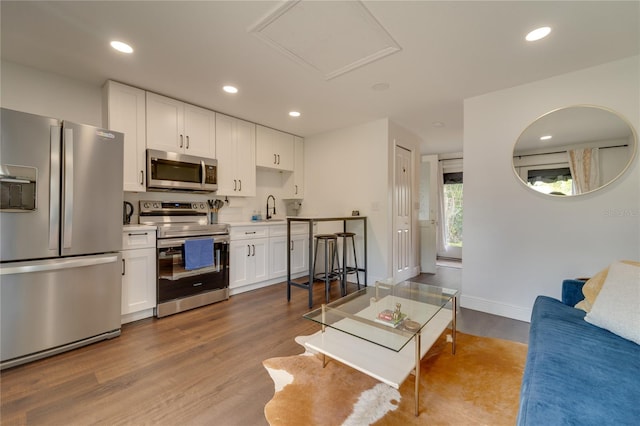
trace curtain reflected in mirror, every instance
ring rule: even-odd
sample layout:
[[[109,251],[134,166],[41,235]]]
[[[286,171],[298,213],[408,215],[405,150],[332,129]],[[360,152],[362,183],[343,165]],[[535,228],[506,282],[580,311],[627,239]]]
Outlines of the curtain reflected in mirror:
[[[519,179],[530,189],[552,196],[571,196],[589,193],[604,187],[623,175],[632,162],[637,148],[637,136],[635,130],[626,119],[613,111],[598,106],[582,105],[554,110],[542,116],[525,129],[515,144],[513,155],[513,168]]]

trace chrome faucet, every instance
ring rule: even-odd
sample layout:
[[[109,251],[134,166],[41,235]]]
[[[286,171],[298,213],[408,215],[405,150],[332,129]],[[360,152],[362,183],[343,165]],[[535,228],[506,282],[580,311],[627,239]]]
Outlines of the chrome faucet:
[[[275,197],[272,195],[268,195],[267,199],[266,210],[266,220],[268,220],[272,218],[276,213],[275,202]],[[272,212],[273,210],[273,214],[272,216],[269,212],[269,200],[270,198],[273,199],[273,205]]]

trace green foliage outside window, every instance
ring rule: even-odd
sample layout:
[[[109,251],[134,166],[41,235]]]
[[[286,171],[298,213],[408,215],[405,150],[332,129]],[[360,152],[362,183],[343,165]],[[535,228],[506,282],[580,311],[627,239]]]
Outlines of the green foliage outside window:
[[[528,186],[540,192],[548,194],[559,195],[573,195],[572,182],[571,178],[566,180],[559,180],[552,182],[548,183],[542,182],[528,183]]]
[[[444,184],[445,219],[447,226],[447,245],[462,247],[463,201],[463,183],[459,183],[455,184]]]

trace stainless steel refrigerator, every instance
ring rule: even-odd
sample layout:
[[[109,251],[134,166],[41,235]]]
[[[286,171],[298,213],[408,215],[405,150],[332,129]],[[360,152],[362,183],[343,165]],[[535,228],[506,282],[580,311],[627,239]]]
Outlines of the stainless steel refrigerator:
[[[121,282],[122,207],[123,137],[121,133],[10,110],[2,108],[0,118],[1,133],[0,144],[0,354],[0,370],[97,341],[118,336],[120,332]]]

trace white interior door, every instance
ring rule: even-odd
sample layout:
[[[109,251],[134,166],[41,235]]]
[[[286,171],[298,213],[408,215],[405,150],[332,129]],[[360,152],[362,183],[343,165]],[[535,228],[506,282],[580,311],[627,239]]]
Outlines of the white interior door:
[[[394,192],[394,220],[395,228],[393,245],[394,255],[394,280],[398,282],[411,278],[412,274],[412,220],[411,216],[412,208],[412,155],[411,151],[396,145],[395,153]]]
[[[438,184],[437,186],[438,160],[438,155],[426,155],[421,157],[420,184],[420,208],[419,215],[420,237],[420,260],[421,272],[426,273],[436,273],[437,241]]]

